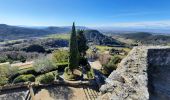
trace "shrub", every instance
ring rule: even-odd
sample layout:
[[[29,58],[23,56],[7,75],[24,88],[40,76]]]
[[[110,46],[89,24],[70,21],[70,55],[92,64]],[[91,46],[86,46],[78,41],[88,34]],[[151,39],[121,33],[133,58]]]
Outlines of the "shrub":
[[[26,74],[28,75],[21,75],[15,78],[13,82],[14,83],[27,82],[34,82],[35,80],[35,76],[31,74]]]
[[[23,49],[27,52],[33,52],[44,53],[45,51],[44,47],[40,45],[36,44],[33,44],[31,45],[26,48]]]
[[[4,85],[8,83],[9,79],[11,76],[12,75],[18,70],[14,68],[16,67],[11,67],[9,63],[2,63],[4,64],[0,64],[0,85]]]
[[[46,84],[54,81],[55,77],[56,76],[58,76],[57,73],[51,72],[44,74],[37,77],[36,80],[37,81],[41,83],[42,83]],[[56,75],[55,75],[55,74],[56,74]]]
[[[8,84],[8,78],[6,77],[1,76],[0,79],[0,86],[2,86],[6,84]]]
[[[64,71],[64,79],[74,81],[74,80],[78,80],[81,76],[82,75],[81,71],[80,71],[76,69],[75,68],[73,72],[68,68],[70,67],[66,67]],[[73,73],[76,72],[77,71],[77,73]]]
[[[52,55],[52,60],[56,66],[58,63],[64,63],[68,62],[68,59],[69,55],[68,50],[57,50],[53,52]]]
[[[88,79],[94,79],[95,75],[94,74],[94,70],[91,68],[88,72],[87,70],[87,75]]]
[[[34,69],[35,68],[31,67],[25,69],[14,71],[14,70],[12,71],[16,73],[11,74],[10,78],[9,76],[9,81],[12,82],[13,82],[14,79],[19,76],[25,74],[31,74],[35,76],[39,75],[38,74]],[[16,69],[15,68],[15,70],[16,70]]]
[[[39,59],[35,61],[35,64],[34,62],[33,66],[36,72],[40,73],[44,73],[50,71],[55,68],[55,65],[54,64],[50,59],[42,57],[42,58]]]
[[[39,53],[34,52],[30,53],[32,52],[27,53],[29,52],[19,51],[5,51],[7,50],[0,52],[0,63],[8,62],[13,63],[14,61],[18,61],[25,62],[27,60],[31,60],[37,58],[39,57],[37,56],[44,55]]]
[[[121,60],[122,59],[118,56],[113,56],[107,64],[103,64],[103,69],[101,70],[103,74],[108,76],[108,74],[109,76],[112,71],[117,69],[117,65]]]

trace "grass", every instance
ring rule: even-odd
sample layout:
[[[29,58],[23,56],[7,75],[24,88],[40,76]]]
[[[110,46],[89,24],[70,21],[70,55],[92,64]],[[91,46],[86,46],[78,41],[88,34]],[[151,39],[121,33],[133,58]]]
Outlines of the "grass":
[[[96,47],[100,52],[104,52],[109,50],[113,48],[112,47],[106,46],[96,45]]]
[[[132,49],[124,47],[112,47],[106,46],[96,45],[96,48],[99,49],[100,52],[103,52],[108,51],[113,48],[119,50],[123,49],[124,51],[128,52]]]
[[[70,36],[69,34],[51,34],[53,35],[49,35],[46,37],[44,38],[49,38],[60,39],[69,40]]]

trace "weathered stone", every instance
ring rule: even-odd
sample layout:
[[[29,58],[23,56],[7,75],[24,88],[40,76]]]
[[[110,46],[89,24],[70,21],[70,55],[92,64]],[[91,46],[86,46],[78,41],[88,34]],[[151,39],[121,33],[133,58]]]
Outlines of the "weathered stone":
[[[139,47],[134,47],[131,51],[126,58],[124,58],[118,66],[118,68],[110,74],[110,76],[106,79],[106,83],[99,89],[104,92],[103,98],[105,97],[104,96],[109,93],[110,95],[108,98],[108,94],[107,96],[108,100],[170,100],[170,78],[169,80],[170,75],[169,70],[170,72],[170,47],[166,46],[141,46]],[[102,100],[102,98],[99,97],[99,100]]]

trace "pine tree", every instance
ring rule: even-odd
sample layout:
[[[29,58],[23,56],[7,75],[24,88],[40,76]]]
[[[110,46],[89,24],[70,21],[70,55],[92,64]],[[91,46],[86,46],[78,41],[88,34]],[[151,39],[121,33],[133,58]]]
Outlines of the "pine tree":
[[[69,47],[70,47],[69,50],[70,55],[69,58],[69,69],[72,71],[78,67],[79,65],[79,55],[78,46],[76,34],[75,24],[73,22],[72,30],[70,38],[70,42]]]

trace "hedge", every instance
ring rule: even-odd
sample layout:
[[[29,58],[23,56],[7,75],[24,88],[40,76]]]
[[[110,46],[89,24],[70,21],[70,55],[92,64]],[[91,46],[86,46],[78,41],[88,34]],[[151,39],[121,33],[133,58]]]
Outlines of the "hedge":
[[[41,83],[46,84],[54,81],[55,77],[58,78],[58,73],[54,71],[53,72],[49,72],[42,75],[38,75],[40,76],[36,77],[36,81]]]
[[[17,73],[9,78],[10,82],[14,82],[12,81],[17,77],[21,75],[27,74],[31,74],[35,76],[37,76],[48,72],[58,70],[60,73],[60,71],[64,71],[64,70],[68,65],[67,61],[66,63],[58,63],[58,65],[52,69],[52,70],[41,73],[36,72],[33,67],[31,67],[24,69],[20,70],[17,72],[15,72]]]
[[[31,74],[26,74],[28,75],[21,75],[15,78],[13,82],[14,83],[27,82],[34,82],[35,80],[35,76]]]

